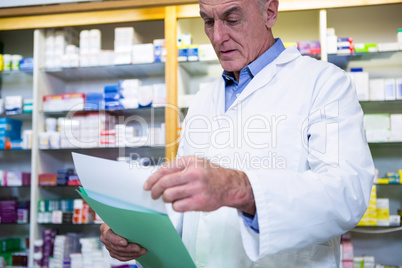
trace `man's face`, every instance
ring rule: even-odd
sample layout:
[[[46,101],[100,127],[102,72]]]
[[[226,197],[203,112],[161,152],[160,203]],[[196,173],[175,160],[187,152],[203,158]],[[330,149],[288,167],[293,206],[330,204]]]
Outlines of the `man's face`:
[[[224,70],[232,72],[238,72],[265,52],[269,47],[272,39],[264,18],[257,5],[257,0],[224,0],[220,1],[214,0],[200,0],[200,13],[204,23],[205,31],[211,42]]]

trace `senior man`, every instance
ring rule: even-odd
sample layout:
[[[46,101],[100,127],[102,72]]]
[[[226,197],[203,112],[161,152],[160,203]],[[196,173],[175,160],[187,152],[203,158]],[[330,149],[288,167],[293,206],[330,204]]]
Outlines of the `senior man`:
[[[177,160],[167,163],[149,178],[143,188],[150,191],[153,198],[161,198],[172,205],[171,219],[197,266],[222,268],[231,267],[307,267],[338,267],[340,261],[339,236],[354,227],[363,215],[368,205],[374,170],[370,153],[364,135],[362,119],[363,114],[352,82],[345,72],[333,65],[303,56],[293,47],[285,49],[280,39],[274,39],[272,32],[278,13],[278,0],[199,0],[200,14],[205,24],[205,30],[224,70],[223,76],[208,88],[199,91],[187,115]],[[101,228],[101,239],[112,256],[123,261],[137,258],[147,253],[145,249],[118,236],[105,223]]]

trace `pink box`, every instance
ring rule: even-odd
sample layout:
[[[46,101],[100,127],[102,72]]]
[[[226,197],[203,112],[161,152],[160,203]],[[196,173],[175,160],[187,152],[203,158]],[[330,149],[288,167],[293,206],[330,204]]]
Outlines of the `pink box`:
[[[353,244],[350,242],[343,242],[342,245],[343,255],[342,253],[343,259],[343,261],[352,261],[352,267],[353,265]]]
[[[349,261],[343,261],[343,268],[353,268],[354,264],[353,265],[353,260],[351,261],[347,260]]]

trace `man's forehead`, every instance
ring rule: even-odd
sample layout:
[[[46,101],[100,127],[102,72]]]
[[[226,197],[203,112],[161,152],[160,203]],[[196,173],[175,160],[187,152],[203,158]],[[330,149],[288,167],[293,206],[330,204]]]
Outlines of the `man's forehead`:
[[[249,8],[251,3],[256,3],[257,0],[224,0],[220,1],[214,0],[199,0],[199,3],[201,14],[208,14],[213,12],[213,13],[217,12],[220,16],[221,15],[229,10],[234,10],[234,7],[238,7],[237,10],[245,9]]]
[[[217,7],[229,5],[240,5],[242,4],[255,2],[255,0],[199,0],[199,3],[200,7]]]

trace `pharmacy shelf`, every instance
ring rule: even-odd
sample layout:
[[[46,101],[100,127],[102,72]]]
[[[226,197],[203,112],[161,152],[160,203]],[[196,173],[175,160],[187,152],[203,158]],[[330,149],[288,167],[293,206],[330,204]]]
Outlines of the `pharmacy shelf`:
[[[25,226],[31,224],[29,223],[0,223],[0,226],[6,225],[9,226]]]
[[[402,100],[394,100],[390,101],[360,101],[360,103],[365,114],[369,114],[388,113],[402,113]]]
[[[23,113],[21,114],[16,114],[10,115],[4,114],[0,114],[0,117],[5,117],[9,118],[23,121],[32,120],[32,113]]]
[[[80,224],[68,223],[36,223],[43,226],[54,226],[52,225],[60,226],[99,226],[103,223],[87,223],[83,224],[85,223]]]
[[[15,70],[13,71],[2,71],[1,70],[0,75],[5,76],[20,75],[24,75],[28,74],[29,75],[33,75],[33,70]]]
[[[208,74],[208,69],[217,65],[219,65],[219,61],[217,60],[214,60],[210,61],[193,61],[179,62],[179,66],[181,66],[187,72],[192,76],[203,76]]]
[[[45,69],[41,70],[47,73],[61,79],[65,81],[85,81],[99,79],[119,79],[137,77],[135,78],[157,77],[164,76],[165,70],[165,63],[149,63],[145,64],[135,64],[123,65],[101,66],[88,67],[66,68]]]
[[[138,149],[165,150],[165,146],[138,146],[134,147],[102,147],[82,148],[70,148],[50,149],[40,149],[40,151],[67,151],[65,152],[74,151],[82,151],[91,150],[89,151],[96,150],[113,150],[111,151],[117,150],[124,149],[122,150]]]
[[[384,146],[397,147],[401,147],[402,145],[402,141],[398,141],[397,143],[397,141],[393,142],[389,141],[385,141],[383,142],[368,142],[369,146]]]
[[[73,185],[75,186],[69,185],[40,185],[37,187],[42,188],[49,189],[53,188],[54,189],[58,188],[69,189],[77,189],[77,188],[82,186],[80,185]]]
[[[22,153],[31,153],[31,149],[16,149],[8,150],[0,149],[0,153],[15,153],[13,152]]]
[[[388,184],[375,184],[373,185],[380,186],[393,187],[397,187],[401,189],[402,189],[402,184],[392,183]]]
[[[30,185],[23,185],[21,186],[0,186],[0,190],[3,189],[10,189],[15,188],[28,189],[32,186]]]
[[[368,234],[373,234],[373,235],[377,234],[381,234],[397,232],[401,232],[402,230],[402,226],[358,226],[351,230],[351,232],[361,233]]]
[[[375,52],[365,53],[343,54],[329,54],[328,57],[328,61],[338,66],[343,69],[347,66],[350,61],[367,61],[375,59],[387,59],[391,58],[394,54],[402,53],[402,49],[397,51],[393,51]]]
[[[42,111],[41,113],[46,116],[49,117],[64,117],[68,115],[78,115],[82,114],[82,115],[86,114],[99,112],[100,113],[105,113],[112,114],[118,116],[123,115],[121,116],[140,115],[148,115],[153,114],[162,115],[165,111],[165,107],[145,107],[143,108],[134,109],[114,110],[86,110],[68,111],[46,112]]]

